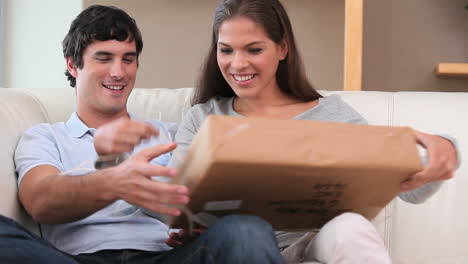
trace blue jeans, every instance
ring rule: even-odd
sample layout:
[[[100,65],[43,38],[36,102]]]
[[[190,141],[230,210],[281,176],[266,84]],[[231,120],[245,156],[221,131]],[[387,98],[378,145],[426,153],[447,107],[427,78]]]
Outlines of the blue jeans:
[[[90,254],[82,254],[73,256],[59,250],[49,243],[33,234],[10,219],[0,215],[0,263],[59,263],[63,264],[88,263],[104,264],[113,263],[135,263],[142,264],[151,263],[160,264],[175,263],[179,264],[190,263],[221,263],[225,264],[236,263],[285,263],[277,246],[274,233],[270,225],[265,221],[255,216],[235,215],[224,217],[208,229],[192,242],[169,251],[157,252],[134,250],[105,250]]]

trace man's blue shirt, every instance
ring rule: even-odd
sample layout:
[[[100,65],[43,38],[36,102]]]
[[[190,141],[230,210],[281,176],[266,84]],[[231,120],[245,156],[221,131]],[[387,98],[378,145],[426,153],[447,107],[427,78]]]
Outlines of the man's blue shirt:
[[[85,218],[78,221],[65,224],[51,225],[41,225],[43,237],[59,249],[71,254],[90,253],[107,249],[135,249],[153,251],[159,251],[171,249],[164,243],[168,236],[168,226],[156,219],[145,215],[141,209],[122,200],[119,200]],[[32,127],[24,133],[19,142],[15,154],[15,161],[19,187],[24,175],[32,168],[43,165],[51,165],[70,176],[86,174],[94,171],[94,162],[97,157],[93,144],[95,129],[87,127],[79,118],[77,114],[73,113],[67,122],[61,122],[53,124],[42,123]],[[173,141],[173,137],[177,128],[176,123],[166,123],[155,121],[147,121],[159,130],[159,135],[150,140],[146,140],[136,147],[133,153],[145,148],[158,144],[165,144]],[[164,166],[170,161],[170,154],[166,153],[156,158],[151,162]]]

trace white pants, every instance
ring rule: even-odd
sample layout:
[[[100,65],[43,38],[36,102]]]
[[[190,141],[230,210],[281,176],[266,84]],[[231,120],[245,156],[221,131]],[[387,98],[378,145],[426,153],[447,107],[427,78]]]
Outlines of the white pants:
[[[313,232],[307,233],[283,251],[282,253],[287,263],[293,263],[313,261],[329,264],[357,264],[361,263],[384,264],[390,264],[391,262],[388,252],[381,238],[372,224],[365,218],[359,214],[351,213],[344,213],[334,218],[322,227],[318,233]]]

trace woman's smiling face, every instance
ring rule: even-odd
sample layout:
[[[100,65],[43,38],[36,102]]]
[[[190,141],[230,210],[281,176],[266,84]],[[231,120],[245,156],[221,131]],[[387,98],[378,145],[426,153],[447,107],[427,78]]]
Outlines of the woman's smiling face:
[[[261,25],[246,17],[238,16],[225,21],[221,25],[218,32],[217,53],[217,57],[218,65],[223,76],[238,97],[243,98],[259,97],[263,94],[279,88],[276,79],[276,74],[279,62],[285,58],[287,54],[287,46],[284,44],[278,44],[271,40]]]

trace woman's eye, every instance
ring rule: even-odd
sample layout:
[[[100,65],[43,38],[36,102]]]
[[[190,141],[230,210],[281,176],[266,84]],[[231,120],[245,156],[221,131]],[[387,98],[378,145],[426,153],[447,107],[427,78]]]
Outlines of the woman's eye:
[[[232,49],[226,48],[221,48],[219,51],[221,52],[219,53],[228,54],[232,52]]]
[[[263,49],[261,48],[252,48],[248,50],[250,51],[249,52],[254,54],[258,54],[258,53],[262,52]]]

